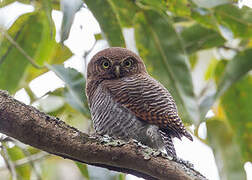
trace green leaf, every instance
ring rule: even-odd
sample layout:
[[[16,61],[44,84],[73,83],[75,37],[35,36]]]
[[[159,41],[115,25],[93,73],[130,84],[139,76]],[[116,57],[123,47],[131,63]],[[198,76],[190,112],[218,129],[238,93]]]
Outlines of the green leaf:
[[[73,55],[71,52],[66,46],[60,46],[60,44],[55,41],[55,29],[54,24],[51,24],[50,20],[44,10],[39,12],[31,13],[20,16],[17,20],[11,27],[8,31],[8,33],[18,44],[37,64],[42,65],[46,62],[51,63],[61,63]],[[13,94],[21,85],[21,87],[25,86],[24,79],[27,83],[47,70],[46,68],[39,70],[32,67],[26,57],[12,44],[1,34],[4,39],[0,44],[0,88],[8,90]],[[14,72],[16,73],[9,73]]]
[[[99,23],[104,34],[110,46],[126,47],[125,46],[125,44],[118,16],[115,11],[110,0],[95,0],[97,1],[91,0],[85,0],[86,5],[87,4],[89,8],[92,12]]]
[[[213,12],[209,9],[194,7],[196,8],[192,8],[191,13],[191,17],[195,20],[200,24],[206,27],[206,28],[210,28],[216,30],[218,30],[218,24],[216,19],[213,14]]]
[[[216,59],[212,59],[209,64],[207,70],[205,71],[205,75],[204,79],[207,80],[208,80],[214,77],[215,72],[216,68],[217,65],[219,61]]]
[[[22,159],[26,157],[23,152],[22,149],[16,146],[15,146],[11,148],[8,148],[7,150],[8,154],[11,160],[14,161]],[[23,179],[25,180],[30,179],[31,173],[31,167],[27,164],[26,164],[16,167],[16,170],[18,174],[19,178],[19,179]]]
[[[37,48],[36,54],[35,54],[34,58],[36,61],[38,63],[42,65],[45,63],[43,62],[49,62],[55,60],[56,57],[53,56],[58,55],[60,54],[63,55],[68,55],[67,58],[69,58],[72,54],[70,50],[66,47],[61,45],[55,41],[55,28],[53,23],[53,27],[52,28],[51,26],[50,20],[48,18],[45,12],[43,12],[42,23],[43,21],[43,30],[41,36],[41,40]],[[65,60],[66,60],[66,57],[65,57],[61,56],[63,57],[58,57],[56,58],[61,58]],[[51,32],[51,27],[52,29],[52,31]]]
[[[191,7],[191,3],[187,0],[175,0],[177,1],[171,0],[166,0],[167,9],[171,12],[175,14],[173,15],[180,16],[188,16],[186,17],[190,16],[191,12],[190,7]]]
[[[25,71],[29,63],[25,56],[5,38],[0,45],[0,88],[5,89],[12,93],[17,89],[23,77]],[[22,16],[14,23],[8,31],[8,33],[29,56],[34,57],[36,53],[36,51],[40,44],[43,28],[43,24],[41,14],[35,13],[30,13]],[[3,36],[3,34],[0,35]]]
[[[142,4],[142,6],[147,7],[144,9],[154,9],[157,11],[163,11],[163,12],[167,11],[172,12],[173,15],[178,16],[190,16],[190,9],[191,3],[186,0],[175,0],[177,1],[171,0],[165,0],[167,1],[161,0],[140,0],[137,2]]]
[[[227,64],[224,72],[220,71],[223,72],[221,78],[219,78],[216,93],[215,93],[204,98],[200,105],[201,115],[202,118],[204,118],[206,113],[211,107],[214,103],[216,99],[220,97],[232,84],[236,82],[241,78],[248,73],[248,71],[252,69],[252,63],[251,59],[252,55],[252,49],[248,49],[238,54]],[[217,67],[219,67],[218,64]]]
[[[189,60],[192,71],[194,69],[196,64],[197,64],[198,60],[198,58],[197,53],[192,53],[191,55],[190,53]]]
[[[217,90],[217,97],[223,94],[232,84],[236,82],[242,77],[249,72],[252,68],[252,63],[251,59],[252,55],[252,49],[248,49],[242,52],[241,52],[234,57],[227,65],[224,73],[218,85]]]
[[[49,23],[50,27],[50,32],[51,30],[50,35],[52,36],[54,32],[54,23],[52,17],[52,1],[54,0],[42,0],[42,3],[43,9],[45,13]]]
[[[157,10],[166,10],[167,6],[165,1],[161,0],[139,0],[138,3],[141,3],[144,7],[148,7],[148,9],[152,9],[155,8]]]
[[[220,83],[220,79],[221,79],[224,73],[224,71],[228,62],[231,62],[228,60],[220,60],[216,65],[216,66],[213,73],[214,73],[214,79],[216,84],[219,84]]]
[[[75,14],[81,7],[83,3],[82,0],[74,0],[70,1],[66,0],[61,0],[61,10],[63,13],[63,18],[61,28],[61,37],[60,39],[61,43],[65,41],[68,38],[70,31],[75,15]]]
[[[252,26],[251,17],[252,19],[251,12],[252,10],[246,7],[241,10],[236,6],[231,4],[229,4],[225,5],[219,6],[214,9],[214,13],[216,18],[220,25],[230,29],[233,33],[235,37],[242,37],[246,38],[247,37],[251,37],[252,31]]]
[[[54,40],[56,39],[48,39],[48,41],[45,41],[44,43],[45,48],[47,46],[51,47],[50,49],[46,48],[45,49],[41,49],[40,52],[42,53],[40,57],[39,55],[38,58],[44,57],[43,60],[43,61],[48,63],[49,64],[61,64],[72,56],[72,52],[70,50],[67,46],[61,45]],[[29,67],[26,74],[26,82],[29,82],[38,76],[46,72],[48,72],[47,71],[46,67],[45,69],[38,70],[32,67]],[[48,42],[48,45],[45,43]],[[47,31],[48,33],[49,33],[49,31]],[[47,38],[45,37],[44,37],[45,39]],[[49,34],[47,34],[47,35],[48,36]]]
[[[43,13],[43,19],[41,20],[43,23],[43,30],[41,36],[41,40],[35,54],[34,59],[38,64],[42,65],[46,62],[49,64],[61,64],[73,55],[69,48],[56,42],[55,37],[56,32],[54,23],[51,18],[51,10],[52,10],[50,5],[49,2],[45,2],[48,0],[43,0]],[[26,74],[26,82],[29,82],[38,76],[46,72],[47,70],[46,68],[42,69],[38,71],[38,70],[32,67],[28,67]]]
[[[120,173],[116,179],[119,180],[126,180],[126,175],[121,173]]]
[[[231,126],[233,130],[238,143],[239,143],[242,153],[244,161],[252,161],[252,123],[251,119],[252,115],[251,107],[252,107],[252,75],[248,75],[246,76],[231,87],[224,94],[221,98],[221,100],[220,104],[221,104],[228,121]]]
[[[229,180],[246,179],[246,175],[243,166],[244,166],[244,162],[241,156],[240,148],[239,147],[235,140],[234,135],[232,131],[227,124],[226,124],[222,121],[214,119],[213,119],[206,121],[207,125],[207,133],[208,141],[213,150],[215,156],[215,160],[217,165],[220,177],[220,179]]]
[[[66,68],[62,65],[47,65],[47,67],[55,73],[60,79],[64,81],[67,88],[67,92],[66,90],[65,95],[66,100],[72,107],[76,109],[80,112],[87,116],[89,116],[89,111],[85,94],[85,81],[83,75],[74,69],[72,68]]]
[[[242,9],[239,10],[242,12],[242,19],[251,24],[252,22],[252,9],[250,7],[244,6],[243,5]]]
[[[157,12],[151,11],[146,11],[143,13],[137,13],[135,21],[135,30],[136,44],[140,54],[143,59],[144,59],[147,66],[147,69],[150,74],[161,82],[171,93],[175,99],[180,110],[186,121],[194,121],[194,123],[199,123],[199,113],[198,108],[193,91],[193,87],[192,82],[188,61],[181,42],[180,38],[173,27],[167,16],[158,14]]]
[[[181,35],[183,39],[185,48],[188,53],[192,53],[197,51],[201,49],[213,48],[214,47],[219,46],[224,44],[225,40],[219,33],[211,29],[204,28],[204,27],[198,24],[195,24],[191,26],[187,28],[186,28],[182,31]]]
[[[83,177],[85,177],[86,180],[87,180],[91,179],[89,177],[88,168],[87,170],[87,165],[82,163],[76,162],[75,163],[79,169]]]
[[[52,2],[52,8],[56,10],[60,10],[60,0],[52,0],[51,4]]]
[[[135,4],[132,0],[110,0],[110,1],[114,8],[116,13],[117,13],[120,20],[120,23],[122,27],[132,27],[133,25],[133,20],[135,16],[136,12],[140,10]]]

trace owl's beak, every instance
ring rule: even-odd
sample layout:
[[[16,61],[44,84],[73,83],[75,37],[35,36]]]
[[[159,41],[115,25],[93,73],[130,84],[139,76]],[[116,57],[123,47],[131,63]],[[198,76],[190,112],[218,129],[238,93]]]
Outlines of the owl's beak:
[[[115,67],[115,74],[118,79],[120,76],[120,67],[121,66],[117,65]]]

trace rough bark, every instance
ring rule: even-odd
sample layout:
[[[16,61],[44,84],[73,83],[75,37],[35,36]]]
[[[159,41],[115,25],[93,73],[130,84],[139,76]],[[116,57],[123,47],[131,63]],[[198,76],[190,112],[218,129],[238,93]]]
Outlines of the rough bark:
[[[184,165],[168,159],[160,155],[146,154],[146,148],[138,145],[133,141],[125,143],[116,140],[108,141],[102,138],[92,137],[66,124],[57,118],[48,115],[31,106],[26,105],[9,96],[7,92],[0,90],[0,132],[16,139],[24,143],[55,155],[74,160],[88,164],[106,168],[117,171],[131,174],[148,179],[205,179],[205,177],[195,170]]]

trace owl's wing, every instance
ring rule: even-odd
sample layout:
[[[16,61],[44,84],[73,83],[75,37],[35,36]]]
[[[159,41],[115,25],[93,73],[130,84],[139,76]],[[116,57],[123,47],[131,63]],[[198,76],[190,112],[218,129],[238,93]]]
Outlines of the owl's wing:
[[[144,121],[148,123],[158,125],[160,129],[180,139],[182,136],[186,136],[188,139],[192,140],[192,136],[187,132],[178,114],[177,109],[175,102],[169,92],[158,82],[149,76],[140,74],[136,75],[127,77],[114,80],[107,80],[103,81],[103,85],[111,94],[114,100],[130,110],[139,118]]]

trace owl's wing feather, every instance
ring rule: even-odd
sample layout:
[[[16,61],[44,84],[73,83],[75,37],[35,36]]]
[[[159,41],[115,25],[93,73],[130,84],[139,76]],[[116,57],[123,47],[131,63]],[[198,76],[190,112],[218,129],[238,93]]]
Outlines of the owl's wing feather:
[[[148,123],[158,125],[161,130],[168,132],[175,137],[181,138],[182,136],[186,136],[188,139],[193,140],[191,135],[187,132],[178,114],[177,108],[173,99],[169,92],[158,82],[146,74],[140,74],[113,80],[107,80],[103,81],[103,85],[111,94],[114,100],[130,110],[140,119]]]

